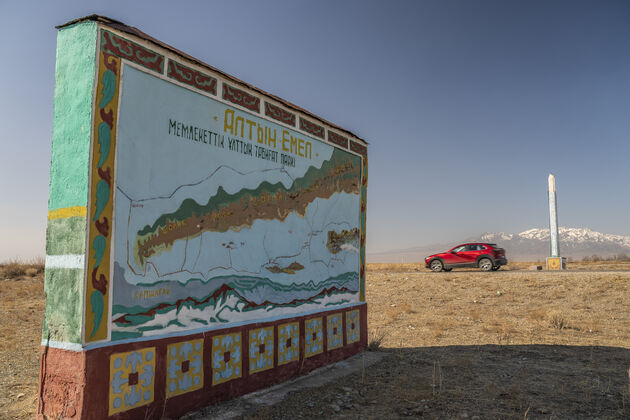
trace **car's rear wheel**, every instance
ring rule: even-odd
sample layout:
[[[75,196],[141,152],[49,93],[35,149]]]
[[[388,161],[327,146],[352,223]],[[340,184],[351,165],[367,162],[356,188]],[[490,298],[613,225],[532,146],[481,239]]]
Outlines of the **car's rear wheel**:
[[[493,266],[492,261],[488,258],[481,258],[483,259],[479,260],[478,267],[479,267],[481,271],[487,271],[485,272],[492,270]]]
[[[435,272],[439,272],[443,270],[443,263],[439,260],[433,260],[430,264],[430,269]]]

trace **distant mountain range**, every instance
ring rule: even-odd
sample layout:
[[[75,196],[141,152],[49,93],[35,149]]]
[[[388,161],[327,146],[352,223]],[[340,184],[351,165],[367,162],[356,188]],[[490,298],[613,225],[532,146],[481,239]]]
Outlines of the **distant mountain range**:
[[[482,242],[495,243],[506,250],[507,260],[522,261],[531,261],[544,260],[549,254],[549,229],[534,228],[518,233],[486,233],[457,242],[428,245],[376,253],[368,253],[367,262],[420,262],[428,255],[439,252],[443,252],[460,243],[471,242]],[[595,254],[604,257],[620,254],[630,255],[630,236],[624,236],[600,233],[587,228],[575,228],[559,227],[560,252],[562,256],[578,259]]]

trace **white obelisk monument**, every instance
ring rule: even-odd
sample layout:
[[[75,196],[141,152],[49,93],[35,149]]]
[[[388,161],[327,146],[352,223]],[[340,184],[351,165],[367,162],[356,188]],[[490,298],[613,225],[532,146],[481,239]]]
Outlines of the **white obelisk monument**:
[[[549,216],[550,236],[550,257],[547,258],[547,270],[562,270],[566,268],[566,258],[560,257],[559,248],[558,220],[557,211],[556,186],[554,174],[549,174],[548,179]]]

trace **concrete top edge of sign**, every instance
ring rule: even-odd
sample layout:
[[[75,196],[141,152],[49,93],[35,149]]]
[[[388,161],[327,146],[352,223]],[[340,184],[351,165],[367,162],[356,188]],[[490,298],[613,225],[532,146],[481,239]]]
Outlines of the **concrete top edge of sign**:
[[[246,87],[276,101],[293,110],[304,114],[309,117],[314,119],[335,129],[343,132],[351,136],[367,145],[369,143],[350,131],[328,121],[292,103],[265,91],[239,79],[224,72],[163,42],[156,39],[136,28],[125,24],[122,22],[103,16],[94,14],[72,20],[66,23],[56,26],[56,29],[61,29],[79,23],[87,21],[94,21],[117,30],[133,35],[152,43],[186,59],[221,75],[231,81]]]

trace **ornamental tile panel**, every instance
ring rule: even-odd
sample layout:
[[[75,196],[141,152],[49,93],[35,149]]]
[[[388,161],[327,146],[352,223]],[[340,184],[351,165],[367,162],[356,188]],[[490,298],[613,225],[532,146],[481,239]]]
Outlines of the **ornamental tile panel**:
[[[348,148],[348,138],[347,138],[336,133],[331,131],[328,131],[328,140],[333,143],[343,148]]]
[[[295,126],[296,117],[295,114],[289,112],[279,107],[265,101],[265,115],[266,115],[279,121],[292,126]]]
[[[278,366],[299,360],[299,322],[294,322],[292,323],[282,324],[278,326]]]
[[[301,116],[299,120],[300,129],[316,136],[322,139],[326,138],[325,137],[325,130],[323,126],[314,123],[304,119]]]
[[[115,353],[110,356],[109,397],[109,416],[148,404],[154,401],[155,367],[155,347],[150,347],[145,349],[122,353]]]
[[[163,55],[158,54],[138,44],[118,36],[111,32],[105,30],[101,30],[101,50],[117,57],[123,58],[157,72],[163,74],[164,63],[165,59]]]
[[[274,367],[274,326],[257,329],[249,331],[249,372],[254,373],[264,371]]]
[[[360,340],[360,310],[354,310],[352,311],[346,312],[346,336],[347,344],[351,344]]]
[[[241,332],[236,333],[219,335],[212,338],[212,385],[216,385],[225,382],[242,377],[242,347]]]
[[[367,150],[366,146],[354,141],[350,141],[350,150],[354,152],[359,153],[366,157],[367,154]]]
[[[203,339],[195,340],[172,344],[167,346],[167,361],[166,396],[167,398],[183,394],[203,388]]]
[[[212,94],[216,96],[217,90],[217,79],[208,75],[183,65],[173,60],[169,59],[168,66],[168,77]]]
[[[309,319],[305,321],[305,357],[310,357],[319,354],[323,352],[323,332],[322,317],[317,318]]]
[[[327,349],[330,350],[338,348],[343,347],[343,318],[341,313],[340,313],[327,316]]]
[[[227,100],[233,103],[258,113],[260,112],[260,99],[244,91],[224,83],[223,86],[223,99]]]

